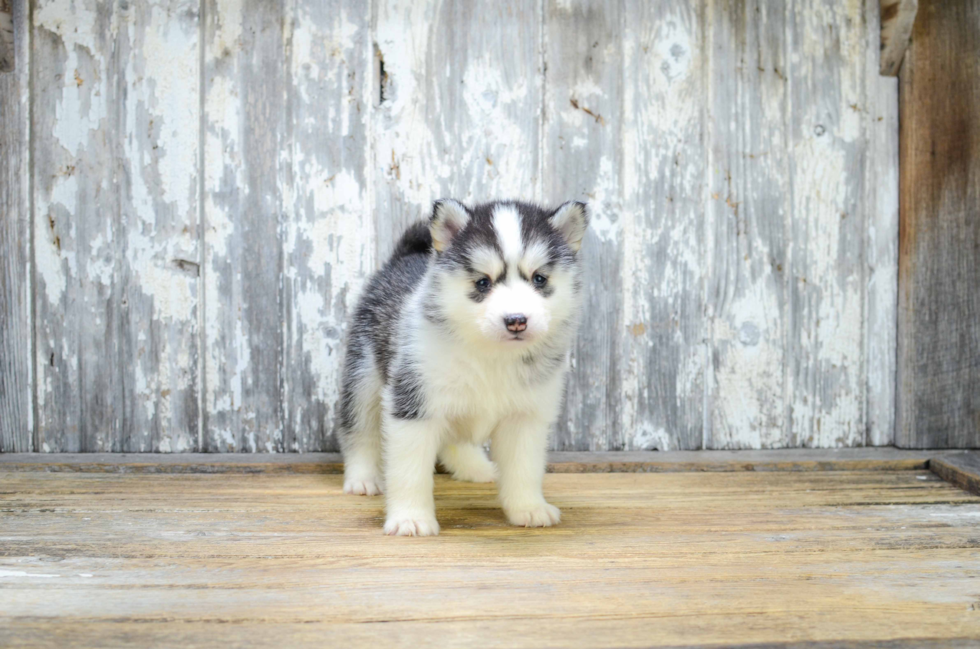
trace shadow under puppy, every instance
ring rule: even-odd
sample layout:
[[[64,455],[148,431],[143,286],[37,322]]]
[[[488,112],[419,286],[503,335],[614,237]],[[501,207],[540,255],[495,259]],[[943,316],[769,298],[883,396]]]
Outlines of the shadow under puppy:
[[[431,536],[439,533],[433,498],[433,471],[437,458],[456,479],[477,482],[498,481],[501,506],[511,524],[532,527],[558,524],[561,512],[545,501],[542,491],[548,436],[560,410],[569,348],[577,327],[581,279],[578,253],[589,221],[585,204],[571,201],[552,211],[521,202],[494,202],[470,208],[455,200],[436,201],[429,223],[416,223],[401,237],[390,260],[372,278],[353,315],[348,342],[341,397],[341,442],[345,463],[344,491],[351,494],[386,494],[386,534]],[[493,463],[484,455],[483,444],[490,440]]]

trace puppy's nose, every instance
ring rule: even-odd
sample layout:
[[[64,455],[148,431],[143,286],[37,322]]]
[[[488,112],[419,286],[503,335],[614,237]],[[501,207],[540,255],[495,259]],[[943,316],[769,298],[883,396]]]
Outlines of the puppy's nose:
[[[527,317],[523,314],[510,314],[503,317],[507,329],[512,332],[520,332],[525,330],[527,326]]]

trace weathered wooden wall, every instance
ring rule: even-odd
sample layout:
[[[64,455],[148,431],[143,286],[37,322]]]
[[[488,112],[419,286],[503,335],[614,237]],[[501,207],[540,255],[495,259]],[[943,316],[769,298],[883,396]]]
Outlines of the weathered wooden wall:
[[[899,313],[897,443],[906,447],[931,448],[956,447],[980,448],[980,0],[964,0],[952,3],[921,0],[910,46],[901,69],[901,236]]]
[[[594,221],[583,252],[587,272],[586,319],[573,356],[567,403],[554,441],[557,449],[691,449],[886,444],[893,441],[897,219],[897,87],[878,75],[878,2],[742,0],[508,0],[482,6],[460,1],[253,0],[32,0],[29,59],[19,63],[17,113],[4,92],[4,138],[20,137],[31,114],[32,158],[7,172],[19,185],[4,190],[5,291],[33,297],[33,305],[5,299],[2,315],[22,323],[4,333],[3,395],[2,448],[47,451],[323,451],[337,448],[332,435],[345,320],[365,279],[386,255],[403,226],[423,215],[433,199],[451,195],[469,201],[514,196],[549,203],[576,198],[591,204]]]

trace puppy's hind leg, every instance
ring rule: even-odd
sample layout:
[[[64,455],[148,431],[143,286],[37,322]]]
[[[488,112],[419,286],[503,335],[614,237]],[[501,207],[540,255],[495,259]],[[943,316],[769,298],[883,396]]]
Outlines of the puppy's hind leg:
[[[495,481],[497,474],[496,466],[488,458],[483,448],[475,443],[460,443],[458,444],[445,444],[439,452],[439,461],[455,480],[479,483],[487,483]]]
[[[344,492],[349,494],[374,496],[383,493],[382,468],[381,402],[381,381],[373,367],[345,383],[341,400],[342,420],[341,444],[344,458]]]

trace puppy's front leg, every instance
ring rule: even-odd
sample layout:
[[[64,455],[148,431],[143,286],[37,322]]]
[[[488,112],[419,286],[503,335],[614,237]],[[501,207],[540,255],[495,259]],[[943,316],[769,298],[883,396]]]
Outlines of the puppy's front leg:
[[[445,424],[431,420],[400,419],[386,415],[384,434],[384,454],[387,516],[384,530],[387,535],[408,536],[422,536],[437,535],[440,529],[435,516],[433,492],[433,474],[436,457],[445,429]]]
[[[526,527],[539,527],[557,524],[560,520],[560,510],[545,501],[542,490],[543,480],[546,467],[546,450],[549,426],[547,422],[531,416],[517,416],[506,419],[499,424],[492,437],[491,453],[499,471],[499,495],[503,510],[511,524]]]

